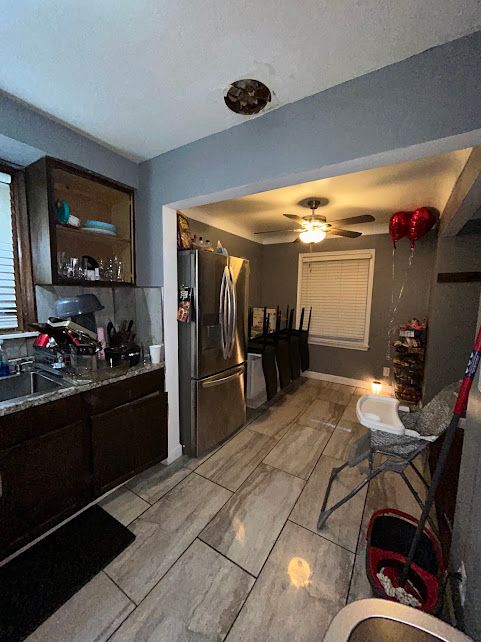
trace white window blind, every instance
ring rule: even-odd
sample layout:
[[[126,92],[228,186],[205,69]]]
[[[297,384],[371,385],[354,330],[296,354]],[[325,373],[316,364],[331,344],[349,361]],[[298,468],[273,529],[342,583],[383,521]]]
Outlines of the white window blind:
[[[10,189],[11,179],[10,175],[0,172],[0,331],[14,329],[18,328],[18,320],[15,278],[14,245],[11,204],[11,198]]]
[[[299,258],[299,268],[297,310],[298,319],[303,306],[308,311],[312,306],[312,313],[309,342],[358,349],[368,349],[374,258],[374,249],[355,252],[346,252],[301,254]]]

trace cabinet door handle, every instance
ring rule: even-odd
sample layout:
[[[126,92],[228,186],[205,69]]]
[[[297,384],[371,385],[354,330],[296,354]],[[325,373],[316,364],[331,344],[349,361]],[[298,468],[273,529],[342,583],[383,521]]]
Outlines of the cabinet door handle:
[[[0,499],[3,495],[3,482],[2,473],[0,470]]]

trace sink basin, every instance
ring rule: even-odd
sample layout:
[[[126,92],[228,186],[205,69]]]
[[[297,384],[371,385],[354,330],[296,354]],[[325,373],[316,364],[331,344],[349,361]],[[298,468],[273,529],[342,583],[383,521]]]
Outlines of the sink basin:
[[[42,373],[35,371],[24,372],[3,378],[0,378],[0,403],[24,397],[27,397],[52,391],[62,387],[62,383]]]
[[[352,603],[343,608],[333,619],[324,637],[324,642],[397,642],[401,640],[405,642],[472,642],[471,638],[438,619],[419,610],[390,601],[372,598],[360,600]]]

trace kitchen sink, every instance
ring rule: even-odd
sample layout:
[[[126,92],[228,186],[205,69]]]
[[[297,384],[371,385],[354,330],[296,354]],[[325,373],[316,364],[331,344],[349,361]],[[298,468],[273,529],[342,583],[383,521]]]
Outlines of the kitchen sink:
[[[29,396],[41,394],[55,390],[62,387],[62,383],[47,375],[36,371],[23,372],[5,377],[0,379],[0,403]]]

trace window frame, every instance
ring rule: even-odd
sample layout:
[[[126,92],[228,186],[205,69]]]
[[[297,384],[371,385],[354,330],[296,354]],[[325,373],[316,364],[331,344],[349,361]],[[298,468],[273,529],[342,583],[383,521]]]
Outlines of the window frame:
[[[359,250],[331,251],[319,252],[300,253],[298,259],[298,274],[297,287],[296,310],[296,318],[300,318],[301,305],[300,298],[303,271],[302,267],[305,260],[310,258],[317,261],[356,259],[364,257],[369,259],[368,291],[367,294],[367,310],[364,331],[364,335],[362,343],[353,344],[352,342],[346,341],[339,339],[327,339],[309,334],[308,343],[314,345],[321,345],[340,348],[365,351],[369,350],[369,341],[370,325],[372,310],[372,297],[374,277],[375,257],[375,249],[363,249]]]
[[[25,177],[23,169],[0,160],[0,172],[11,175],[11,181],[10,185],[12,206],[11,210],[12,218],[12,231],[14,254],[15,287],[18,324],[16,328],[0,329],[1,336],[10,336],[28,334],[32,334],[28,329],[28,324],[36,321],[36,305],[33,278],[30,235],[25,184]]]

